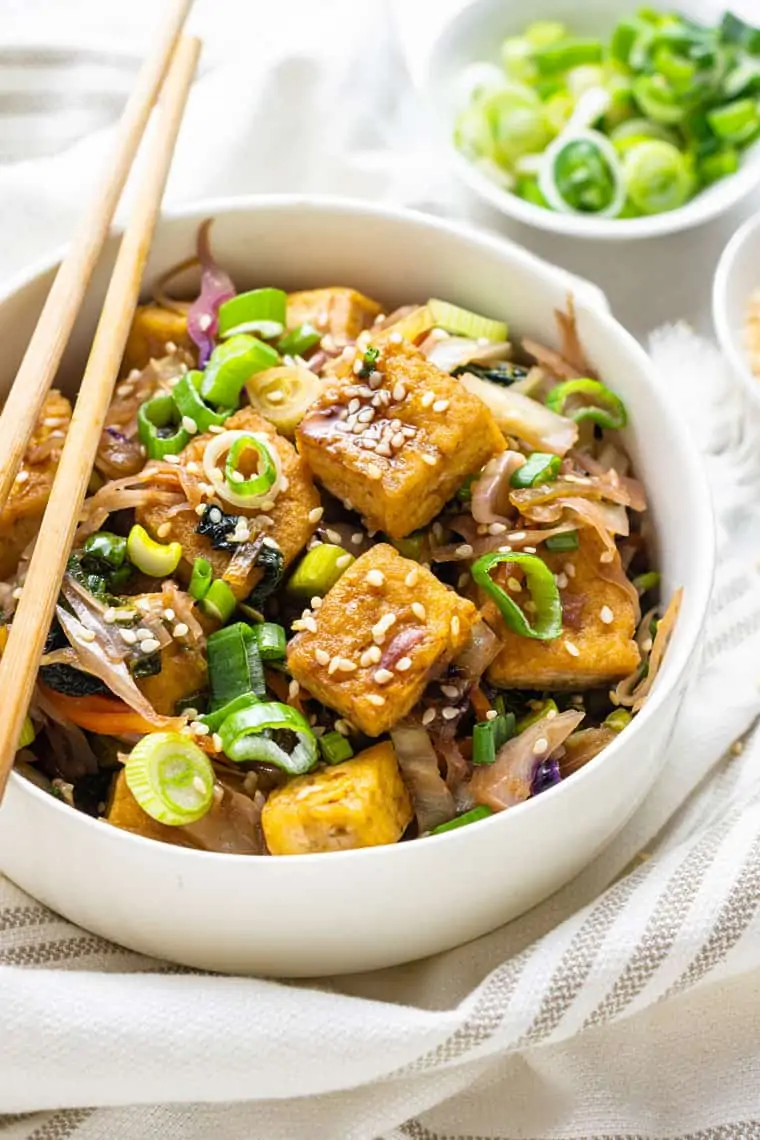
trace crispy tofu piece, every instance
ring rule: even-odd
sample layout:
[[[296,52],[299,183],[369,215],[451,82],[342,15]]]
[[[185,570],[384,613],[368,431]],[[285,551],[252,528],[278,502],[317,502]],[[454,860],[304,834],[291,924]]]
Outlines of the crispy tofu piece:
[[[192,649],[183,648],[181,644],[174,640],[161,650],[161,671],[155,675],[141,678],[136,681],[138,687],[159,713],[170,716],[175,714],[178,702],[193,696],[206,688],[208,681],[207,664],[203,654]]]
[[[195,360],[197,350],[187,331],[187,317],[181,314],[164,308],[156,304],[146,304],[137,307],[125,348],[121,371],[123,377],[134,369],[143,370],[151,359],[157,359],[167,355],[166,343],[174,343],[177,347],[186,350]]]
[[[6,579],[14,573],[22,554],[37,533],[47,503],[71,416],[71,404],[58,390],[51,390],[47,396],[39,419],[28,444],[4,510],[0,514],[0,579]]]
[[[382,379],[373,374],[370,382],[353,374],[348,379],[328,386],[301,422],[297,432],[300,450],[317,478],[340,500],[349,500],[373,527],[399,540],[432,520],[465,479],[505,447],[505,441],[488,407],[453,378],[429,363],[421,352],[406,343],[386,345],[376,365]]]
[[[316,633],[305,629],[288,644],[288,665],[292,675],[323,703],[335,709],[369,736],[379,736],[409,712],[417,702],[428,682],[446,667],[466,644],[472,627],[479,616],[475,606],[441,584],[430,571],[399,555],[392,546],[379,543],[356,560],[333,586],[314,615]]]
[[[171,827],[157,822],[142,809],[133,796],[127,784],[124,770],[121,770],[115,780],[105,817],[108,823],[146,838],[188,847],[196,846],[189,837],[185,835],[183,828]]]
[[[541,552],[541,556],[556,575],[564,574],[568,584],[561,589],[563,605],[563,632],[559,638],[546,642],[522,637],[506,629],[494,605],[490,602],[483,612],[498,634],[503,646],[488,670],[488,680],[497,687],[539,689],[579,689],[613,683],[633,672],[640,663],[640,652],[634,639],[635,617],[632,601],[620,587],[600,576],[599,570],[615,570],[615,565],[599,563],[603,547],[595,533],[584,529],[579,532],[580,542],[578,550],[571,552]],[[521,608],[528,599],[528,593],[512,594]],[[505,564],[502,570],[504,579],[518,569]]]
[[[299,554],[311,537],[317,524],[309,520],[310,511],[320,506],[321,501],[308,469],[290,442],[278,434],[271,423],[248,407],[243,409],[228,419],[225,426],[230,430],[247,430],[268,436],[278,451],[288,486],[278,496],[273,507],[265,512],[225,506],[227,514],[242,514],[253,519],[263,513],[273,521],[267,532],[278,544],[283,554],[286,566]],[[196,533],[199,518],[193,510],[183,511],[170,516],[163,504],[153,504],[139,508],[137,519],[153,537],[162,542],[179,541],[184,551],[179,573],[188,580],[195,557],[205,557],[212,565],[215,577],[224,577],[233,555],[228,551],[214,549],[208,537]],[[183,465],[194,462],[201,468],[205,446],[215,436],[204,434],[194,438],[179,456]],[[237,598],[245,598],[262,578],[262,571],[253,565],[242,580],[229,581]],[[159,536],[158,529],[167,523],[170,529]]]
[[[262,811],[262,824],[267,845],[272,855],[300,854],[350,849],[395,843],[400,839],[414,815],[409,795],[400,773],[392,744],[385,742],[374,746],[343,763],[299,777],[271,793]]]
[[[355,340],[363,330],[371,326],[381,309],[378,303],[351,288],[335,286],[292,293],[288,295],[287,312],[287,328],[294,328],[303,323],[308,322],[321,332],[330,333],[336,342],[344,344]]]

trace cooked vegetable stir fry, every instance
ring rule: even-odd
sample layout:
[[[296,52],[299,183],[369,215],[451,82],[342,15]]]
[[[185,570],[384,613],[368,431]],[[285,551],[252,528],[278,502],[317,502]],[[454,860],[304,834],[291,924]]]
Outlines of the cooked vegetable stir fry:
[[[619,438],[627,419],[624,403],[583,357],[572,310],[558,314],[560,351],[528,341],[510,344],[506,322],[432,298],[385,315],[379,303],[345,286],[288,294],[269,286],[241,293],[212,258],[207,224],[199,234],[200,295],[191,303],[173,300],[162,280],[156,301],[138,309],[47,643],[18,755],[18,769],[83,812],[144,837],[216,852],[281,855],[335,851],[423,838],[475,823],[543,792],[578,770],[625,730],[651,689],[676,619],[678,595],[660,617],[658,586],[641,523],[647,501]],[[4,625],[10,622],[71,410],[67,400],[52,393],[0,523]]]
[[[618,23],[607,40],[580,38],[561,23],[544,21],[528,24],[523,35],[503,40],[499,63],[472,64],[461,77],[465,104],[458,117],[454,135],[457,148],[498,184],[533,204],[562,213],[624,218],[663,213],[680,207],[701,190],[738,170],[742,151],[760,136],[760,31],[728,12],[714,28],[678,13],[644,8]]]

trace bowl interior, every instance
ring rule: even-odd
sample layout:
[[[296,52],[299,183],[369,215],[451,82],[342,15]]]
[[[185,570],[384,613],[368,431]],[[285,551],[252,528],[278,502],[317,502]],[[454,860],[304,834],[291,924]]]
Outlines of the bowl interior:
[[[524,6],[504,4],[502,0],[473,0],[448,23],[432,45],[422,70],[422,86],[440,143],[447,148],[458,173],[476,194],[507,214],[539,228],[572,236],[630,238],[668,233],[700,224],[730,208],[760,183],[760,142],[745,150],[738,173],[711,185],[682,207],[668,213],[639,218],[619,220],[559,214],[534,205],[502,189],[455,149],[452,140],[453,121],[461,104],[461,71],[472,62],[485,61],[498,64],[500,44],[506,36],[519,35],[532,20],[556,20],[564,23],[577,35],[603,38],[623,16],[631,15],[631,0],[584,0],[583,5],[571,0],[542,0],[527,11]],[[678,8],[689,15],[709,21],[719,20],[722,9],[710,0],[691,0]]]
[[[720,260],[713,287],[713,309],[716,331],[722,348],[739,380],[743,383],[750,397],[760,406],[760,378],[755,376],[750,367],[745,338],[745,327],[750,296],[760,289],[760,216],[749,219],[736,233],[727,246]]]

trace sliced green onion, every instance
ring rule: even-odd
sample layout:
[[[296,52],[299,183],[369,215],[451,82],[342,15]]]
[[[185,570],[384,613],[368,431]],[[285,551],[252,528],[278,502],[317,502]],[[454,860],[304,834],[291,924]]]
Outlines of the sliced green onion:
[[[17,750],[28,747],[35,741],[36,733],[31,718],[27,715],[25,718],[17,744]]]
[[[124,537],[105,531],[98,531],[88,537],[83,546],[83,552],[85,556],[92,558],[114,569],[118,569],[122,567],[127,556],[127,543]]]
[[[679,208],[690,198],[695,185],[693,171],[687,156],[671,143],[659,140],[643,141],[627,150],[623,158],[623,175],[629,198],[643,214],[656,214]]]
[[[722,18],[720,29],[722,40],[726,43],[738,44],[752,54],[760,55],[760,29],[747,23],[739,17],[730,12],[726,12]]]
[[[538,707],[535,708],[517,722],[516,729],[517,734],[520,734],[540,721],[551,715],[552,717],[558,714],[558,707],[555,701],[551,698],[537,703]]]
[[[224,721],[219,730],[225,755],[235,762],[257,761],[273,764],[292,776],[304,774],[316,765],[319,756],[316,738],[304,716],[290,706],[277,702],[264,702],[233,714]]]
[[[420,562],[424,560],[424,556],[427,549],[426,544],[428,537],[426,530],[421,529],[411,533],[403,539],[390,539],[391,543],[402,556],[413,561]]]
[[[226,458],[225,469],[225,478],[228,488],[244,498],[260,498],[270,491],[277,478],[277,468],[270,449],[259,437],[251,434],[243,434],[233,441]],[[240,470],[240,461],[246,451],[254,451],[258,459],[258,471],[254,477],[245,477]]]
[[[214,774],[212,764],[204,752],[194,743],[180,733],[162,732],[147,735],[134,747],[125,764],[125,778],[129,788],[140,807],[155,820],[169,826],[181,826],[192,823],[207,814],[213,804]]]
[[[323,334],[306,321],[300,325],[282,335],[277,344],[277,349],[280,355],[302,356],[321,341]]]
[[[349,759],[354,755],[353,749],[347,738],[337,731],[331,731],[322,735],[318,740],[319,748],[324,762],[330,764],[337,764]]]
[[[550,141],[552,134],[543,106],[536,92],[516,84],[511,84],[504,89],[494,92],[478,105],[478,112],[482,115],[490,149],[484,152],[485,157],[493,160],[498,169],[511,170],[519,159],[525,155],[541,153]]]
[[[259,703],[259,698],[253,692],[246,692],[199,718],[202,724],[206,726],[211,734],[216,733],[227,718],[234,713],[241,711]]]
[[[610,728],[616,733],[620,732],[629,725],[632,719],[632,715],[627,709],[617,708],[605,718],[603,724]]]
[[[237,401],[234,407],[224,408],[216,411],[209,406],[200,395],[200,389],[203,378],[203,373],[195,369],[180,377],[172,391],[172,396],[183,419],[190,419],[195,425],[198,432],[206,432],[212,426],[223,426],[227,419],[237,408]]]
[[[683,121],[687,109],[664,76],[656,74],[644,74],[636,77],[633,82],[634,98],[644,114],[657,122],[674,125]]]
[[[206,596],[212,584],[213,578],[213,570],[209,561],[204,558],[199,557],[194,560],[191,576],[188,588],[188,592],[191,597],[198,602]]]
[[[539,20],[528,25],[524,33],[524,37],[533,48],[543,48],[563,41],[567,36],[567,30],[565,25],[557,21]]]
[[[563,382],[551,390],[545,401],[548,408],[559,414],[568,416],[578,423],[588,420],[604,428],[613,429],[622,429],[627,424],[627,412],[621,399],[601,382],[586,377]],[[588,397],[589,402],[566,410],[567,401],[574,396]]]
[[[638,576],[633,579],[633,584],[639,593],[643,594],[655,588],[660,584],[661,576],[657,571],[649,571]]]
[[[756,136],[760,127],[760,116],[756,100],[748,98],[744,98],[714,109],[707,112],[707,119],[715,135],[725,141],[741,145],[749,141]]]
[[[172,575],[178,566],[182,556],[182,545],[177,542],[165,544],[154,541],[141,525],[135,524],[131,528],[127,541],[126,548],[129,561],[140,571],[152,577],[166,578]]]
[[[533,60],[539,74],[543,76],[556,75],[581,65],[602,63],[605,49],[601,40],[568,37],[555,43],[551,43],[536,49],[533,54]]]
[[[492,815],[493,813],[492,809],[483,804],[447,822],[439,825],[430,830],[430,835],[438,835],[476,822]]]
[[[500,50],[501,62],[504,72],[513,81],[527,84],[536,81],[537,71],[533,58],[534,47],[526,37],[508,37],[502,42]]]
[[[545,541],[545,545],[548,550],[557,552],[577,550],[579,546],[579,539],[577,529],[548,537]]]
[[[315,596],[323,597],[338,580],[351,563],[355,561],[354,557],[339,546],[327,543],[323,543],[314,547],[304,555],[291,576],[287,585],[287,590],[289,594],[308,601]]]
[[[725,146],[713,154],[704,156],[697,162],[697,173],[703,185],[709,185],[737,172],[739,168],[739,155],[736,149],[730,146]]]
[[[263,622],[252,627],[252,631],[257,643],[261,659],[265,661],[276,660],[281,660],[285,657],[287,640],[285,630],[281,625],[270,622]]]
[[[515,734],[515,717],[512,712],[500,714],[491,720],[476,724],[473,729],[472,763],[476,765],[486,765],[494,762],[500,749]]]
[[[562,608],[559,593],[553,573],[540,557],[531,554],[494,552],[480,557],[472,564],[471,571],[473,579],[495,603],[507,627],[518,635],[541,640],[553,640],[562,633]],[[493,567],[506,562],[523,568],[527,587],[536,610],[533,625],[511,596],[490,578],[490,572]]]
[[[254,337],[246,334],[232,336],[212,352],[201,383],[201,396],[208,402],[223,407],[237,406],[242,389],[254,374],[276,366],[279,362],[279,356],[275,349]]]
[[[579,131],[561,133],[545,151],[539,174],[539,188],[552,209],[565,213],[591,213],[603,217],[613,217],[618,215],[624,204],[626,194],[620,161],[614,147],[606,137],[598,131],[584,129]]]
[[[609,47],[610,57],[620,63],[627,65],[634,45],[641,31],[641,24],[635,18],[624,18],[618,22],[612,34]]]
[[[173,455],[180,454],[192,436],[181,426],[179,412],[171,395],[163,394],[154,397],[140,406],[137,414],[138,436],[150,459],[160,459],[169,454]]]
[[[205,615],[223,624],[227,622],[233,615],[237,606],[237,601],[234,594],[228,584],[222,579],[216,579],[211,584],[203,598],[199,602],[199,606]]]
[[[212,711],[245,694],[252,693],[258,697],[264,697],[266,693],[263,670],[256,639],[250,626],[245,623],[238,622],[211,635],[207,642],[209,677],[212,699]]]
[[[493,342],[501,342],[506,340],[508,333],[508,326],[503,322],[487,318],[442,300],[430,299],[427,304],[435,325],[453,334],[476,340],[483,338]]]
[[[286,318],[287,296],[282,290],[271,288],[262,288],[237,295],[226,301],[219,307],[219,336],[223,339],[242,333],[256,333],[268,340],[283,333]]]
[[[513,488],[527,488],[546,482],[555,481],[561,465],[561,460],[559,456],[546,453],[534,452],[529,456],[524,464],[515,470],[511,477],[510,483]]]

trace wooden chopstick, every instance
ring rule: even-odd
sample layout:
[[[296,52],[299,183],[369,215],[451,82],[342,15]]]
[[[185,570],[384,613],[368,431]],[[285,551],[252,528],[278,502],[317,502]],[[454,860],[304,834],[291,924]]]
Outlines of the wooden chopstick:
[[[35,682],[38,664],[55,607],[71,544],[73,540],[139,293],[143,269],[147,258],[181,120],[200,51],[198,39],[182,37],[176,49],[158,105],[155,127],[145,157],[144,175],[137,190],[132,214],[122,239],[40,531],[0,665],[0,687],[3,715],[0,719],[0,799],[4,791]]]
[[[156,36],[155,46],[141,68],[136,85],[126,104],[118,129],[114,149],[105,165],[102,182],[97,189],[54,280],[0,418],[0,512],[4,508],[27,444],[64,351],[90,279],[108,232],[110,224],[191,5],[193,0],[170,0],[168,13]]]

